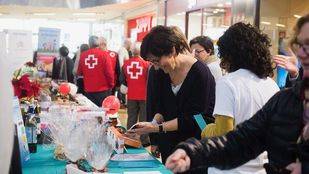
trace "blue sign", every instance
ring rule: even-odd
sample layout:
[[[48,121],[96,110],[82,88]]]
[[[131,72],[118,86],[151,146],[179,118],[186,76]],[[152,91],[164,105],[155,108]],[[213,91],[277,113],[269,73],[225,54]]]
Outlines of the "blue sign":
[[[30,159],[30,155],[28,145],[26,134],[26,132],[22,117],[21,110],[19,105],[19,101],[17,97],[14,97],[13,100],[13,118],[15,125],[16,123],[17,130],[17,134],[19,145],[21,161],[22,165],[24,165],[26,161],[27,161]]]

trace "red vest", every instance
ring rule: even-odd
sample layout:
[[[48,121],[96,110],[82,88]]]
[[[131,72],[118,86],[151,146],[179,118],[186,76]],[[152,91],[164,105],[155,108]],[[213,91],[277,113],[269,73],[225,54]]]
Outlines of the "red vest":
[[[149,62],[146,61],[139,57],[133,57],[126,60],[125,59],[124,64],[122,68],[127,84],[128,89],[127,96],[128,100],[146,100],[146,89],[148,72]]]
[[[112,68],[110,59],[108,59],[108,54],[98,48],[93,48],[88,50],[81,53],[78,70],[78,74],[83,75],[84,81],[84,87],[86,92],[100,92],[105,91],[111,89],[114,85],[114,74]]]
[[[117,84],[118,86],[118,75],[119,77],[120,69],[118,59],[118,54],[116,52],[108,50],[105,51],[109,58],[111,62],[112,70],[114,75],[113,79],[114,77],[114,86],[112,87],[116,87]]]

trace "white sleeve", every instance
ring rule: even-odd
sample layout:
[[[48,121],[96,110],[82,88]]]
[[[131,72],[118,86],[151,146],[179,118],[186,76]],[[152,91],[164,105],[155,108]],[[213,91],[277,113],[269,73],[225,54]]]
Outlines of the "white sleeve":
[[[232,88],[226,80],[225,78],[222,78],[218,80],[216,84],[216,89],[215,106],[213,114],[228,116],[233,117],[235,116],[235,99],[234,94]]]

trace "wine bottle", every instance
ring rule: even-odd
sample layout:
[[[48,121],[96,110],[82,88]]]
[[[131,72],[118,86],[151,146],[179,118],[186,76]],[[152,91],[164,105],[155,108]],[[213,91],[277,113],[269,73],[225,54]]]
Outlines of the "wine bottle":
[[[34,114],[28,113],[27,116],[27,118],[25,123],[25,127],[27,139],[29,150],[30,153],[36,153],[37,151],[37,129],[35,121],[31,121],[34,119]]]

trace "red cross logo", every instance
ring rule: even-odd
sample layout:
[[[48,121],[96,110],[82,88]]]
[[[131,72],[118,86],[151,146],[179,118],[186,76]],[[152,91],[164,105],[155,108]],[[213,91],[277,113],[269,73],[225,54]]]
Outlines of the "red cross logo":
[[[88,56],[85,60],[85,65],[89,66],[88,67],[88,69],[92,69],[95,68],[96,65],[98,65],[98,59],[93,56],[95,55],[88,55]]]
[[[142,68],[139,64],[139,62],[130,62],[132,63],[128,66],[127,67],[127,72],[131,79],[138,79],[138,76],[142,75],[143,71],[143,66]]]
[[[110,52],[110,56],[113,57],[117,56],[116,55],[114,52]]]

